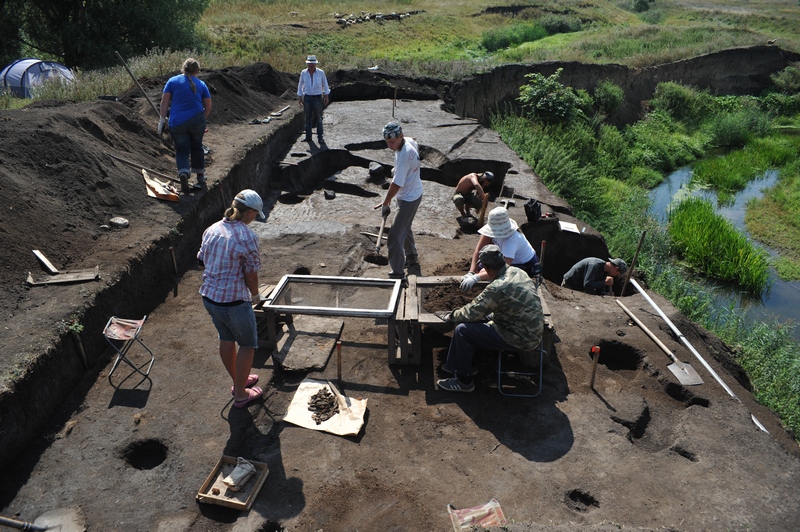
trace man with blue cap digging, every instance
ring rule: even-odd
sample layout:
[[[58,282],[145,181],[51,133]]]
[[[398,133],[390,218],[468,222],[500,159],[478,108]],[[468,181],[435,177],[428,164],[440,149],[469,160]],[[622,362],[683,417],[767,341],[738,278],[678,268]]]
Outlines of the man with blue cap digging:
[[[423,188],[421,178],[419,148],[414,138],[404,137],[402,127],[397,122],[390,122],[383,128],[383,137],[387,145],[395,153],[395,165],[393,171],[393,178],[383,202],[375,205],[373,209],[381,209],[381,214],[384,218],[390,215],[392,198],[396,199],[397,211],[387,238],[388,259],[391,269],[390,278],[405,279],[405,269],[416,275],[421,275],[417,250],[413,233],[411,227],[422,198]]]

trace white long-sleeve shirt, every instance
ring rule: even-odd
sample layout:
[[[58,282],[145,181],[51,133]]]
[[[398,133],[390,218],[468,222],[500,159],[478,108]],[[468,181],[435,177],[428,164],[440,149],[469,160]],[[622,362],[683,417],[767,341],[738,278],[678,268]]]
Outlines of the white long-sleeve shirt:
[[[307,68],[301,72],[297,91],[297,97],[302,97],[305,95],[316,95],[329,94],[330,90],[326,76],[322,69],[316,68],[313,77],[309,72]]]

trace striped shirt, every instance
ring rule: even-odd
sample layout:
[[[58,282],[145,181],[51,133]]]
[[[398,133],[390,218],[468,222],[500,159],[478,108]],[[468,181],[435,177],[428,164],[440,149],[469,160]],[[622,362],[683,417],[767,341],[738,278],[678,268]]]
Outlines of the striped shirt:
[[[543,331],[544,318],[538,291],[534,283],[524,271],[514,266],[504,266],[493,281],[471,302],[452,313],[452,319],[456,323],[481,321],[492,313],[492,319],[488,323],[504,341],[523,351],[532,351],[539,345]]]
[[[197,258],[205,264],[202,284],[199,291],[201,295],[217,303],[227,303],[237,301],[248,301],[252,298],[243,274],[257,272],[261,269],[259,241],[255,233],[244,223],[238,220],[232,221],[224,219],[205,229]]]

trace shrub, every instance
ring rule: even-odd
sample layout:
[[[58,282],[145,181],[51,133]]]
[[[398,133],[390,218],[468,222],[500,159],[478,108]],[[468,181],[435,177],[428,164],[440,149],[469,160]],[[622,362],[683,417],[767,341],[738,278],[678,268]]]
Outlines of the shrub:
[[[800,91],[800,69],[796,66],[789,66],[780,72],[770,76],[778,91],[788,94],[795,93]]]
[[[654,110],[667,112],[675,120],[684,122],[688,125],[699,125],[709,113],[713,105],[713,97],[706,92],[672,82],[664,82],[657,85],[654,96],[650,103]]]
[[[493,29],[483,32],[481,39],[482,46],[489,52],[493,52],[513,46],[517,46],[526,42],[532,42],[547,37],[548,33],[544,28],[536,24],[526,23],[520,23]]]
[[[523,108],[532,119],[546,124],[571,121],[577,114],[577,110],[580,102],[578,97],[572,89],[557,81],[564,69],[559,68],[555,73],[547,77],[539,73],[527,74],[528,82],[520,88],[520,95],[517,100],[521,102]]]
[[[613,114],[619,107],[623,99],[624,95],[623,89],[619,86],[612,82],[607,80],[603,80],[596,86],[594,93],[594,100],[600,110],[608,115]]]
[[[748,106],[732,113],[717,113],[709,122],[710,133],[714,144],[721,147],[742,147],[755,137],[762,137],[770,133],[770,120],[766,113],[754,106]]]
[[[541,18],[538,22],[541,27],[544,28],[549,35],[554,35],[560,33],[569,33],[581,31],[582,25],[580,19],[572,16],[567,16],[550,14]]]

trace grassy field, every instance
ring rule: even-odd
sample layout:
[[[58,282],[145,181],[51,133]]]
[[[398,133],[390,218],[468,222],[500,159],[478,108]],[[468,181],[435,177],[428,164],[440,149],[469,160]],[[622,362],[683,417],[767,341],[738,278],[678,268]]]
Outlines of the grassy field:
[[[488,3],[476,0],[448,1],[419,0],[358,2],[352,1],[263,2],[240,0],[214,0],[201,20],[201,34],[210,51],[244,62],[267,61],[280,70],[295,71],[306,53],[315,53],[329,69],[378,66],[415,73],[463,75],[501,63],[562,60],[642,66],[658,64],[737,46],[764,44],[772,40],[787,50],[800,51],[800,5],[786,0],[706,2],[700,5],[682,0],[657,0],[647,3],[646,11],[637,12],[635,1],[577,0],[545,0],[541,2]],[[516,43],[499,50],[488,51],[484,44],[486,34],[529,22],[539,22],[550,29],[564,29],[533,41]],[[403,21],[365,22],[344,28],[337,24],[334,14],[359,15],[363,11],[374,13],[414,13]],[[579,21],[580,30],[574,31],[575,21]],[[442,62],[457,62],[445,67]]]

